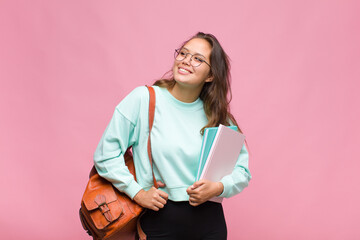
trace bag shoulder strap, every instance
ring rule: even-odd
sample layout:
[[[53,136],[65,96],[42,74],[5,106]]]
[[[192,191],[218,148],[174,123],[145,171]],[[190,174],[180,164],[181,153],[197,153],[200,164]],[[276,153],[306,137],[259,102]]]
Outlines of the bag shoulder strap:
[[[152,171],[154,187],[157,188],[159,187],[155,178],[154,172],[153,169],[153,162],[151,150],[151,139],[150,137],[153,124],[154,120],[155,111],[156,97],[155,93],[154,88],[150,86],[145,86],[148,88],[149,94],[149,134],[148,139],[147,150],[151,167]]]

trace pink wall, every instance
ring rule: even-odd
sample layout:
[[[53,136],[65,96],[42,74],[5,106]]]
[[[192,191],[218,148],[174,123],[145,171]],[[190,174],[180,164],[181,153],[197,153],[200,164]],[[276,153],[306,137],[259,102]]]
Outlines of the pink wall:
[[[174,48],[198,30],[214,33],[232,58],[233,94],[232,109],[247,137],[252,153],[250,165],[253,176],[250,186],[241,194],[224,202],[230,239],[360,239],[359,174],[360,167],[359,86],[360,64],[359,1],[332,1],[222,1],[187,1],[175,2],[163,0],[145,1],[30,1],[10,0],[0,2],[0,122],[0,207],[0,226],[2,239],[89,239],[81,227],[77,213],[92,161],[92,155],[117,103],[136,86],[152,83],[171,67]]]

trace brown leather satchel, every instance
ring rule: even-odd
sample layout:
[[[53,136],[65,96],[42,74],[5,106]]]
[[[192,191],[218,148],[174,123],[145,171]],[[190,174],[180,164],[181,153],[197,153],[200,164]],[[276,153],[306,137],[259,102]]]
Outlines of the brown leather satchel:
[[[142,212],[143,208],[134,201],[129,198],[126,194],[119,191],[108,181],[98,175],[94,166],[90,173],[90,178],[82,198],[80,212],[80,219],[83,227],[94,240],[102,239],[110,240],[114,239],[121,240],[129,239],[133,240],[138,236],[141,240],[146,239],[146,236],[142,230],[139,223],[139,219]],[[155,110],[155,93],[153,87],[148,87],[150,97],[149,106],[149,135],[147,148],[151,166],[152,167],[151,145],[150,136],[154,118]],[[136,180],[136,178],[133,157],[129,147],[124,155],[126,165]],[[158,185],[153,174],[153,178],[154,186],[158,189]]]

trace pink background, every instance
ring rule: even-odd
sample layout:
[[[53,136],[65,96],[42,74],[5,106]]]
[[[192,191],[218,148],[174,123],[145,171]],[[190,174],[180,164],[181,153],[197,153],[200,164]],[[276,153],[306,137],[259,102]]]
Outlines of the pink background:
[[[44,1],[1,0],[0,5],[0,182],[0,231],[3,239],[90,239],[82,229],[78,216],[78,209],[92,163],[92,155],[117,103],[136,86],[150,84],[170,69],[173,59],[173,50],[199,30],[215,34],[232,59],[233,93],[232,110],[247,136],[251,152],[250,166],[253,176],[248,190],[224,202],[230,239],[360,239],[360,188],[360,138],[359,78],[360,64],[359,1],[289,1],[285,0],[265,1],[179,1],[158,0],[148,1],[92,1],[88,0]]]

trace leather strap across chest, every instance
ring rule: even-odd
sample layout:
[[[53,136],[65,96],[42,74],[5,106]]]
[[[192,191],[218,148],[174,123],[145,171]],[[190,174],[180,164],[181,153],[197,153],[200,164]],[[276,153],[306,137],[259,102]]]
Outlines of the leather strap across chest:
[[[145,86],[148,88],[149,94],[149,134],[148,139],[147,150],[151,167],[152,171],[154,187],[157,188],[159,187],[155,178],[153,168],[153,162],[151,150],[151,132],[154,120],[155,111],[156,97],[154,88],[150,86]]]

